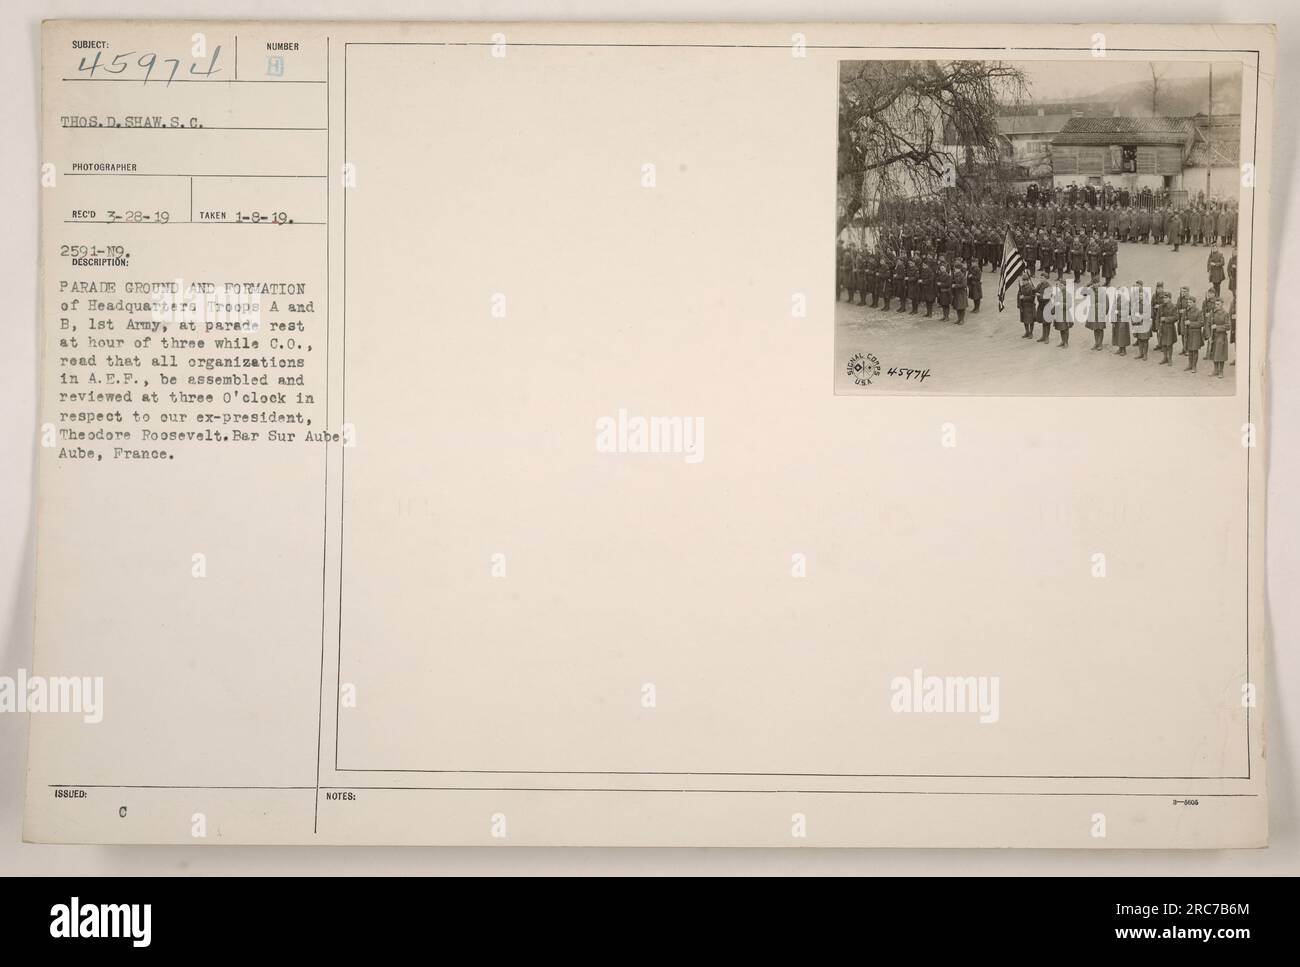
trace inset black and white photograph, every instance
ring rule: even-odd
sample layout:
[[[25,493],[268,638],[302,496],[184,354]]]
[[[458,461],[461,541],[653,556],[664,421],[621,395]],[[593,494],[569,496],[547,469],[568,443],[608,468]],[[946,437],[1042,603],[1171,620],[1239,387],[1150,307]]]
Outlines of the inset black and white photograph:
[[[988,395],[1155,395],[1222,396],[1236,393],[1238,344],[1247,344],[1248,320],[1238,318],[1239,264],[1242,194],[1254,171],[1242,153],[1242,70],[1239,62],[1140,61],[1103,56],[1071,61],[989,61],[921,60],[847,61],[840,64],[836,234],[835,393],[845,396],[895,392]]]

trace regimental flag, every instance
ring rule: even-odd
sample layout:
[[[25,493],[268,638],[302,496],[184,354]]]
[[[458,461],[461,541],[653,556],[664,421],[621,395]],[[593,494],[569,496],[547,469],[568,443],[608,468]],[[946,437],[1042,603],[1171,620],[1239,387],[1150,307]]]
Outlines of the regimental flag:
[[[999,311],[1003,311],[1005,307],[1004,303],[1006,290],[1016,283],[1026,268],[1023,258],[1013,239],[1010,228],[1008,228],[1004,239],[999,292]]]

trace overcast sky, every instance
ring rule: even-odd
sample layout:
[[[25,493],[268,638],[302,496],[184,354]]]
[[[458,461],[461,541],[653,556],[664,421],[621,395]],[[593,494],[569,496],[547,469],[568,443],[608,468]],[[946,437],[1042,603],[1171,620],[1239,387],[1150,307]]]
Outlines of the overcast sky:
[[[1071,62],[1051,61],[1018,62],[1014,65],[1023,70],[1030,85],[1029,100],[1042,101],[1064,100],[1074,97],[1094,94],[1112,86],[1136,82],[1149,83],[1151,78],[1150,64],[1145,61],[1125,61],[1112,58],[1090,58]],[[1204,79],[1208,87],[1210,62],[1179,62],[1155,63],[1157,74],[1168,79]],[[1213,65],[1216,84],[1221,79],[1239,81],[1241,74],[1241,62],[1220,62]]]

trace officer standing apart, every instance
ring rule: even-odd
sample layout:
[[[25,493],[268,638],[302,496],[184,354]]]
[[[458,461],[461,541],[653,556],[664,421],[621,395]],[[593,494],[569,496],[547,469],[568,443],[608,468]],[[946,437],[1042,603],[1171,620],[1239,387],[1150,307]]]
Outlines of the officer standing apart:
[[[1221,297],[1221,283],[1226,278],[1224,257],[1217,247],[1212,248],[1211,252],[1207,260],[1207,270],[1210,282],[1216,298]]]

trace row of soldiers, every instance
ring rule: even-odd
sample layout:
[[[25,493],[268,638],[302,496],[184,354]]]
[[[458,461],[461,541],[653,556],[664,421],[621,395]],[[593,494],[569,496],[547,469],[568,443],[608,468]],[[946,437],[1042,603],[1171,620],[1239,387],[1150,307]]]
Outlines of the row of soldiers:
[[[836,301],[846,292],[849,303],[865,306],[870,295],[870,307],[890,310],[893,300],[898,299],[897,312],[906,312],[910,303],[910,314],[917,314],[923,304],[926,318],[931,317],[936,304],[942,311],[942,321],[949,321],[951,309],[956,315],[955,324],[963,324],[968,307],[978,313],[983,298],[982,263],[947,254],[940,257],[931,252],[923,254],[896,251],[885,245],[879,253],[855,246],[840,244],[838,253]]]
[[[1109,206],[1115,204],[1124,207],[1160,207],[1169,201],[1169,192],[1164,189],[1154,191],[1149,187],[1136,190],[1109,184],[1100,185],[1071,183],[1062,187],[1030,185],[1025,189],[1024,200],[1030,205],[1045,205],[1055,203],[1070,205],[1080,204]]]
[[[1059,348],[1066,348],[1076,315],[1082,314],[1094,338],[1093,351],[1102,351],[1107,323],[1112,326],[1112,345],[1116,347],[1116,355],[1127,356],[1128,347],[1137,342],[1137,360],[1146,360],[1153,335],[1163,356],[1160,365],[1172,365],[1172,353],[1181,339],[1181,355],[1189,358],[1184,371],[1196,372],[1202,348],[1214,367],[1212,375],[1222,378],[1232,345],[1236,340],[1236,298],[1228,308],[1214,287],[1199,304],[1184,285],[1176,299],[1158,282],[1153,292],[1139,279],[1131,289],[1115,292],[1094,275],[1082,293],[1076,293],[1072,305],[1061,281],[1027,272],[1022,276],[1016,298],[1025,339],[1032,339],[1035,325],[1043,327],[1039,343],[1048,343],[1052,327],[1059,331]]]
[[[959,258],[968,265],[997,269],[1001,266],[1003,243],[1008,225],[974,224],[958,220],[945,224],[928,220],[912,225],[880,230],[880,251],[924,258],[932,256],[939,260]],[[1054,229],[1012,229],[1012,238],[1025,261],[1035,269],[1039,264],[1063,277],[1068,270],[1078,283],[1085,272],[1100,273],[1109,281],[1118,270],[1118,237],[1109,232],[1095,230],[1090,232],[1067,222]],[[861,236],[851,229],[842,236],[838,262],[842,271],[845,258],[851,259],[855,248],[860,259],[871,254],[869,247],[858,241]]]
[[[1235,204],[1216,200],[1179,208],[1167,203],[1153,208],[1125,207],[1120,205],[1060,204],[1031,205],[1021,201],[953,204],[936,199],[895,199],[881,202],[872,217],[861,221],[879,228],[882,235],[927,237],[973,234],[979,243],[1001,242],[987,237],[1008,224],[1021,230],[1058,229],[1068,225],[1072,231],[1108,233],[1122,241],[1178,244],[1235,244],[1238,216]]]
[[[1012,232],[1014,242],[1029,272],[1037,271],[1040,265],[1045,273],[1056,272],[1059,280],[1068,270],[1077,285],[1085,272],[1101,277],[1108,286],[1118,270],[1118,239],[1109,232],[1101,233],[1094,230],[1089,236],[1080,229],[1071,234],[1067,228],[1054,232],[1044,229],[1037,231]]]
[[[878,252],[861,245],[839,243],[837,250],[837,300],[847,291],[850,303],[856,293],[859,305],[865,305],[868,294],[872,296],[871,306],[889,308],[890,299],[908,294],[910,284],[916,281],[922,294],[931,291],[942,269],[951,276],[960,262],[967,287],[975,287],[986,264],[992,269],[1000,268],[1002,254],[1001,235],[998,241],[974,245],[975,237],[952,244],[911,236],[897,243],[885,237]],[[1112,235],[1059,232],[1027,233],[1022,237],[1012,236],[1029,271],[1055,272],[1060,280],[1068,271],[1079,284],[1085,272],[1102,277],[1108,285],[1118,270],[1118,242]],[[936,288],[927,303],[940,302]]]
[[[1180,208],[1169,206],[1152,209],[1111,206],[1106,208],[1085,206],[1014,209],[1010,221],[1020,228],[1051,229],[1067,222],[1086,231],[1106,231],[1123,241],[1153,244],[1233,244],[1237,229],[1237,211],[1211,202],[1211,205]]]
[[[865,246],[840,243],[837,254],[837,296],[848,290],[850,303],[858,292],[860,305],[865,304],[865,294],[876,293],[871,304],[874,308],[883,297],[882,274],[894,297],[905,294],[909,283],[916,279],[924,289],[938,273],[937,264],[946,264],[950,274],[955,260],[962,262],[968,279],[979,274],[986,264],[995,269],[1000,267],[1002,253],[996,230],[985,233],[970,232],[952,237],[945,235],[934,237],[913,234],[901,236],[897,242],[888,236],[883,239],[879,255]],[[1100,278],[1109,286],[1118,269],[1118,239],[1109,232],[1070,231],[1065,227],[1058,231],[1038,230],[1012,231],[1013,240],[1029,272],[1055,272],[1059,281],[1068,271],[1077,285],[1085,273]],[[1217,295],[1225,278],[1234,294],[1236,290],[1237,257],[1235,251],[1227,261],[1215,244],[1207,259],[1207,273]],[[1171,229],[1181,230],[1176,217]],[[1174,247],[1177,251],[1179,235],[1175,235]]]

